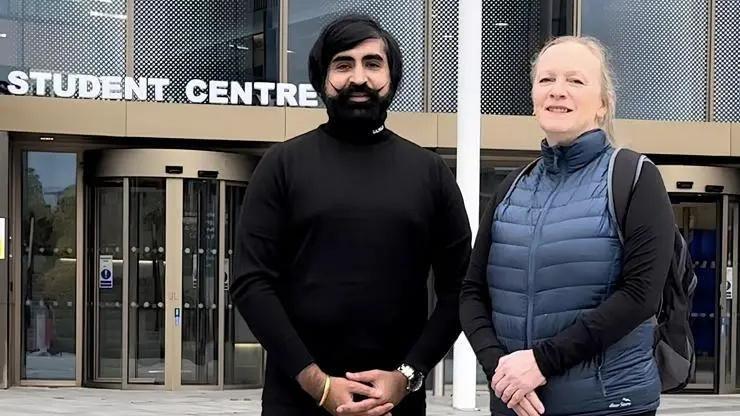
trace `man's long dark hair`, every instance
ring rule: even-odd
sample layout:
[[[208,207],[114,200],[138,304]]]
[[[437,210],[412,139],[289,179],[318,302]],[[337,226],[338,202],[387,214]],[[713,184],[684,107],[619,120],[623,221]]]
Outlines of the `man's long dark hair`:
[[[402,55],[397,41],[390,33],[386,31],[371,16],[352,14],[337,18],[326,26],[315,43],[309,55],[309,80],[316,91],[326,102],[325,91],[325,83],[330,62],[336,54],[353,48],[364,41],[370,39],[379,39],[384,42],[390,73],[391,82],[388,100],[390,102],[398,89],[402,78]]]

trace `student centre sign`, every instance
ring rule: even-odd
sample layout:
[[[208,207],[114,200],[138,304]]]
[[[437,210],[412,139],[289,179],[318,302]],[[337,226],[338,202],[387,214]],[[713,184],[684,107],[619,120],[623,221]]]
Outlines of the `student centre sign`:
[[[166,102],[170,93],[171,81],[165,78],[102,76],[40,72],[11,71],[8,77],[9,82],[8,91],[13,95],[22,95],[33,94],[39,96],[50,96],[62,98],[71,98]],[[319,103],[317,94],[310,84],[300,84],[265,82],[248,82],[192,79],[187,82],[184,93],[188,102],[218,104],[305,107],[317,107]]]

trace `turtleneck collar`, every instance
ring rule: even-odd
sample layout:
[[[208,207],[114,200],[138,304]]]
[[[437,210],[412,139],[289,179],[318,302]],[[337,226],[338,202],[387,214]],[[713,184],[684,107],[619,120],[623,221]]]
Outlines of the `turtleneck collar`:
[[[592,161],[610,146],[604,131],[600,129],[594,129],[581,134],[573,143],[567,146],[556,145],[552,147],[548,145],[547,141],[543,140],[541,146],[541,152],[546,168],[550,173],[571,172],[578,170]]]
[[[390,131],[386,128],[384,124],[380,124],[377,128],[370,130],[362,129],[355,126],[339,123],[330,120],[319,127],[330,136],[340,141],[355,144],[372,144],[381,142],[387,140],[390,136]]]

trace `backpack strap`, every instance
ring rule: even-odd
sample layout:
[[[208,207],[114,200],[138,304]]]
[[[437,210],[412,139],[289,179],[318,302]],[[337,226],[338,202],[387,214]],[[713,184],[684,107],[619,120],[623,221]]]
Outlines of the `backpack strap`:
[[[624,224],[629,206],[633,190],[640,176],[643,166],[646,161],[652,163],[647,157],[629,149],[618,148],[612,153],[607,173],[609,210],[610,214],[617,225],[617,231],[621,243],[624,244]]]
[[[538,157],[523,167],[519,168],[508,175],[504,179],[497,188],[497,190],[494,196],[494,210],[498,205],[498,204],[510,196],[519,180],[530,172],[542,157]]]

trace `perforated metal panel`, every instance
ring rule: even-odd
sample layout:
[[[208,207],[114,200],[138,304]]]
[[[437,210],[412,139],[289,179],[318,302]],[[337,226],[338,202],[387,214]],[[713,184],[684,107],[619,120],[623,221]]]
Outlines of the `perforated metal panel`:
[[[714,89],[713,93],[714,103],[714,115],[713,120],[724,122],[740,122],[740,88],[738,88],[738,79],[740,79],[740,68],[738,64],[740,57],[740,2],[736,0],[717,0],[715,8],[715,34]]]
[[[540,17],[540,0],[509,0],[505,1],[483,1],[482,90],[482,114],[532,115],[532,105],[530,96],[531,84],[529,77],[531,59],[539,47]]]
[[[509,0],[505,1],[483,1],[482,48],[482,81],[481,111],[485,114],[525,115],[531,113],[529,70],[531,58],[539,47],[540,19],[540,8],[539,1],[529,0]],[[453,0],[434,0],[432,22],[432,78],[431,109],[435,112],[453,112],[457,111],[458,29],[458,2]]]
[[[323,27],[334,18],[347,13],[362,13],[373,17],[398,40],[403,55],[404,73],[401,87],[391,107],[392,111],[424,111],[424,90],[425,86],[424,71],[425,66],[426,6],[425,0],[292,0],[289,4],[289,43],[288,48],[291,52],[289,59],[290,82],[308,82],[307,65],[310,49]]]
[[[278,0],[219,0],[215,1],[185,0],[172,1],[152,0],[134,0],[134,72],[136,77],[168,78],[171,82],[165,98],[172,102],[186,102],[185,85],[192,79],[250,82],[255,81],[277,81],[278,34],[277,25],[279,21]]]
[[[0,64],[11,70],[51,72],[69,74],[80,74],[114,76],[125,76],[126,13],[125,0],[112,0],[108,2],[89,0],[67,1],[32,0],[15,0],[7,3],[3,24],[2,51],[6,52],[0,59]],[[47,83],[47,94],[52,96],[51,84]],[[34,87],[29,93],[34,93]]]
[[[600,39],[607,47],[611,55],[617,83],[617,116],[621,118],[667,120],[681,120],[700,121],[706,119],[707,99],[709,11],[708,2],[701,0],[677,0],[665,1],[643,0],[582,0],[582,33]]]
[[[458,1],[452,0],[431,0],[432,7],[431,23],[432,27],[431,40],[431,87],[430,108],[432,112],[457,112],[458,45],[458,32],[459,26]]]

